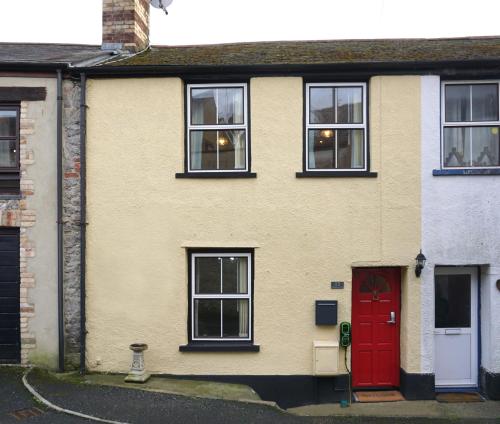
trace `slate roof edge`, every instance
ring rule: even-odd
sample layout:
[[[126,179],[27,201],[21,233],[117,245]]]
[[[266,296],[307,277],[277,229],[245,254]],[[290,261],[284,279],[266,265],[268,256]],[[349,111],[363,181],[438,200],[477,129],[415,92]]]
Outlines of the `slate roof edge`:
[[[20,61],[0,61],[0,67],[2,71],[9,70],[7,71],[17,70],[15,71],[30,70],[30,71],[37,70],[52,70],[59,69],[63,70],[68,69],[70,64],[66,62],[50,62]]]

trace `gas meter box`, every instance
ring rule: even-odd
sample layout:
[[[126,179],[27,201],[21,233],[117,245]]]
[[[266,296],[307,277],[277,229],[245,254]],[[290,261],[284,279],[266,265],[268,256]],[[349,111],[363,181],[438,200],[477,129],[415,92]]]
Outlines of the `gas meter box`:
[[[316,307],[315,312],[315,322],[317,326],[324,325],[337,325],[337,300],[317,300],[315,304]]]
[[[335,375],[339,373],[338,365],[339,361],[339,344],[335,341],[313,341],[313,375],[320,376],[328,376]]]

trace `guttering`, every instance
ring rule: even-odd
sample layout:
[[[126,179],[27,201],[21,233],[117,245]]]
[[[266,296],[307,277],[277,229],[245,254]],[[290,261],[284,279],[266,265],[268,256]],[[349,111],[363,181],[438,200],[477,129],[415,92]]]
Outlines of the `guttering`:
[[[56,119],[57,131],[56,135],[57,153],[57,279],[58,301],[58,368],[60,372],[64,372],[64,357],[65,351],[64,346],[65,342],[64,337],[64,304],[63,281],[63,199],[62,140],[62,110],[63,106],[62,87],[62,70],[57,68],[57,115]]]
[[[258,64],[216,65],[130,65],[100,66],[83,68],[81,70],[94,77],[145,76],[202,76],[206,78],[212,75],[217,77],[223,75],[282,76],[280,75],[297,76],[323,74],[327,75],[366,76],[385,74],[421,74],[432,73],[447,76],[495,74],[500,73],[500,59],[490,59],[486,60],[446,61],[371,62],[318,64]]]
[[[86,102],[86,75],[83,71],[80,75],[81,88],[80,105],[80,374],[85,374],[86,368],[86,287],[86,278],[86,185],[86,111],[87,107]]]

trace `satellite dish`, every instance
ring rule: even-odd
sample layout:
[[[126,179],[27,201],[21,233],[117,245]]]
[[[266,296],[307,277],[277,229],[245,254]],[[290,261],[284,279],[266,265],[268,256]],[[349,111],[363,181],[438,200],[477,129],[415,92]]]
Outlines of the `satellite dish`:
[[[174,1],[172,0],[150,0],[151,5],[156,8],[158,8],[164,10],[166,14],[168,14],[167,9],[167,7]]]

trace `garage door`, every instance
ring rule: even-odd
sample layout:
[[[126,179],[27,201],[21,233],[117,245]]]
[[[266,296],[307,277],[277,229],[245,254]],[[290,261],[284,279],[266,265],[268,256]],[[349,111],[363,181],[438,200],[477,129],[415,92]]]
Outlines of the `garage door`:
[[[20,297],[19,242],[19,228],[0,228],[0,363],[16,363],[20,362]]]

